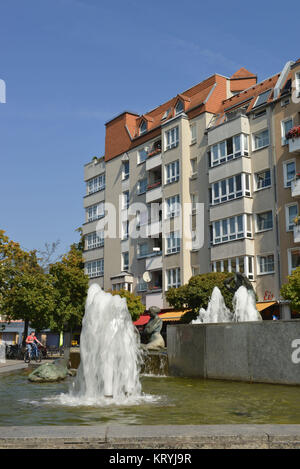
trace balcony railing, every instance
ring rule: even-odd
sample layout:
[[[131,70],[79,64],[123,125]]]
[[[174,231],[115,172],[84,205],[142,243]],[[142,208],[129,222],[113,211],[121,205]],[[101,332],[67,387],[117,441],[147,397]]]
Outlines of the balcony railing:
[[[147,187],[147,191],[154,189],[160,186],[161,186],[162,182],[161,180],[157,180],[159,181],[155,181],[155,182],[148,185]]]

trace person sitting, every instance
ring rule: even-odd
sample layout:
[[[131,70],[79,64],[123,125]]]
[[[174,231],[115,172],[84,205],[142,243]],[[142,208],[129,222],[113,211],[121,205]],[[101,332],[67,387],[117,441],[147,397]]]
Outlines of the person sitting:
[[[28,351],[30,357],[37,357],[38,355],[38,351],[37,344],[40,344],[43,348],[43,345],[37,338],[34,331],[33,331],[27,336],[26,341],[26,347]]]

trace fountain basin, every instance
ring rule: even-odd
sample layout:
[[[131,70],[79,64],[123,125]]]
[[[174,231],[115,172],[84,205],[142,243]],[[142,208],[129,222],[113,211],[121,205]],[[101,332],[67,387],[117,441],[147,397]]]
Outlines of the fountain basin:
[[[296,385],[300,385],[300,320],[292,320],[288,321],[266,321],[233,323],[170,325],[167,329],[167,336],[169,367],[169,373],[174,376],[179,376],[267,383]]]

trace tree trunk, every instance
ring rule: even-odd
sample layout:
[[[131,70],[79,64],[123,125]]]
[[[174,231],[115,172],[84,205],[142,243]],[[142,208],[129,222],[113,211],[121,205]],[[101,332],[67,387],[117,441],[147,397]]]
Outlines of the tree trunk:
[[[23,334],[22,347],[25,347],[26,345],[26,339],[28,335],[29,321],[27,318],[24,322],[24,330]]]

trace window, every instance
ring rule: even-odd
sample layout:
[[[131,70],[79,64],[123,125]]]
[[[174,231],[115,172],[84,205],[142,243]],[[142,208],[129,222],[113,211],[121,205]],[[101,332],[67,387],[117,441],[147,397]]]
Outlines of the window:
[[[147,291],[147,284],[143,279],[142,277],[138,277],[137,286],[138,293],[139,292]]]
[[[248,156],[248,136],[245,134],[239,134],[212,146],[209,152],[209,167],[213,167],[241,156]]]
[[[148,243],[146,242],[147,243],[142,243],[137,246],[138,254],[138,258],[142,258],[148,255],[149,254]]]
[[[291,185],[292,180],[295,178],[296,172],[296,165],[295,161],[289,161],[283,163],[284,181],[284,187],[290,187]]]
[[[181,210],[180,203],[180,195],[176,195],[166,199],[165,204],[165,212],[166,210],[165,217],[166,219],[171,218],[173,218],[180,215],[180,208]]]
[[[125,180],[129,178],[129,161],[125,161],[124,163],[123,161],[122,176],[122,180]]]
[[[122,240],[127,240],[129,236],[129,221],[127,220],[123,222],[122,223]]]
[[[282,145],[286,145],[288,144],[288,140],[286,139],[286,135],[288,132],[293,126],[293,119],[291,118],[281,122],[281,129],[282,141]]]
[[[273,216],[272,211],[267,211],[267,212],[256,214],[256,231],[258,232],[272,229],[273,227]]]
[[[224,219],[213,222],[213,236],[212,241],[213,245],[221,243],[252,236],[251,221],[251,216],[244,214]]]
[[[195,143],[197,139],[197,129],[196,124],[192,124],[190,127],[191,133],[191,144]]]
[[[97,177],[93,178],[88,181],[87,182],[87,194],[89,195],[101,190],[105,189],[105,174],[102,174]]]
[[[177,288],[179,287],[181,282],[180,279],[180,268],[174,268],[166,271],[167,283],[167,290],[171,288]]]
[[[94,261],[88,262],[85,265],[87,274],[89,278],[92,278],[102,276],[104,273],[104,259],[99,259]]]
[[[175,115],[177,115],[184,111],[184,109],[183,102],[180,100],[179,100],[176,105],[175,110]]]
[[[289,231],[293,231],[294,226],[295,225],[294,220],[294,219],[298,214],[298,204],[290,204],[292,205],[288,205],[285,207],[286,211],[286,230]]]
[[[126,252],[122,253],[122,271],[128,271],[129,267],[129,252]]]
[[[240,272],[245,274],[250,280],[254,280],[253,265],[253,256],[240,256],[242,257],[230,258],[213,262],[212,265],[212,272]]]
[[[171,232],[166,238],[166,245],[167,243],[166,250],[166,254],[170,254],[177,253],[180,251],[180,234],[177,230],[177,232]]]
[[[141,135],[147,131],[147,122],[144,120],[143,120],[139,128],[139,134]]]
[[[175,127],[165,132],[165,146],[166,150],[173,148],[177,146],[179,142],[179,131],[178,127]]]
[[[104,202],[100,202],[99,204],[96,204],[87,208],[86,210],[87,216],[87,221],[90,222],[98,219],[104,217],[105,212],[104,211]]]
[[[148,153],[146,149],[144,148],[138,151],[138,164],[145,162],[147,158]]]
[[[300,72],[298,72],[295,74],[295,78],[296,92],[297,97],[300,97]]]
[[[94,249],[100,247],[102,247],[104,244],[104,231],[102,230],[103,231],[91,233],[85,236],[86,244],[86,250]]]
[[[258,266],[258,274],[264,274],[273,273],[274,271],[274,256],[272,253],[271,255],[259,256],[257,256]]]
[[[191,176],[196,175],[197,173],[197,158],[194,158],[190,160],[191,166]]]
[[[235,199],[240,197],[247,196],[251,196],[250,185],[250,175],[243,173],[217,182],[212,185],[212,205],[214,205]]]
[[[288,250],[288,259],[289,271],[289,275],[291,275],[294,270],[298,267],[300,266],[300,249],[298,248],[294,249],[292,249]]]
[[[198,202],[198,194],[196,193],[192,193],[191,196],[192,212],[193,213],[197,212],[196,211],[196,205]]]
[[[269,145],[269,131],[267,130],[265,130],[261,132],[254,135],[253,138],[253,144],[254,150],[257,150],[265,147]]]
[[[138,194],[142,194],[146,192],[147,190],[147,178],[145,178],[141,180],[138,183]]]
[[[269,169],[262,171],[255,174],[255,184],[256,190],[257,190],[269,187],[271,186],[271,173],[270,169]]]
[[[267,102],[269,97],[272,90],[268,90],[260,94],[257,98],[253,107],[254,108],[264,104]]]
[[[179,160],[176,161],[166,165],[165,168],[165,183],[167,184],[178,181],[179,177]]]
[[[129,208],[129,191],[125,191],[124,193],[123,191],[122,198],[122,209],[124,210]]]

